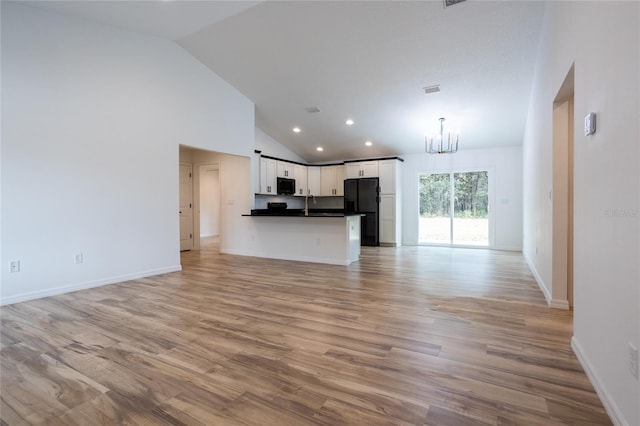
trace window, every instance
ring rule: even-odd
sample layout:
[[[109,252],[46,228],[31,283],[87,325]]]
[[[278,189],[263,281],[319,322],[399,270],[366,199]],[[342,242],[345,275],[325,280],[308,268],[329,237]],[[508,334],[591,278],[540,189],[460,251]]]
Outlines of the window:
[[[437,174],[424,174],[419,176],[419,243],[473,246],[489,246],[489,221],[488,208],[489,204],[488,183],[488,172],[483,170],[478,172],[443,173]]]

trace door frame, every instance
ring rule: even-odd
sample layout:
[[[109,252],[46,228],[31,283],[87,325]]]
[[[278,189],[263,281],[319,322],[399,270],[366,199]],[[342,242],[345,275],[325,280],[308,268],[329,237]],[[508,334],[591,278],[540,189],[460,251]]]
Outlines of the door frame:
[[[200,230],[201,210],[200,187],[200,176],[203,171],[212,170],[218,170],[218,199],[220,210],[218,220],[218,225],[219,229],[218,236],[219,238],[222,232],[221,221],[222,210],[221,183],[221,167],[220,162],[213,162],[215,163],[198,164],[197,182],[194,186],[194,193],[196,193],[194,206],[196,207],[194,214],[197,216],[194,220],[194,235],[196,235],[197,241],[197,249],[200,249]]]
[[[573,279],[573,230],[574,214],[573,210],[574,202],[573,198],[574,138],[575,119],[574,114],[574,65],[572,65],[554,99],[552,105],[552,181],[551,185],[552,219],[552,264],[551,293],[551,307],[562,309],[571,309],[573,305],[574,286]]]
[[[180,178],[181,178],[180,171],[181,166],[188,166],[190,170],[190,176],[191,182],[189,190],[191,194],[191,201],[190,205],[191,213],[191,223],[190,232],[191,236],[190,241],[190,246],[183,249],[182,241],[179,234],[179,248],[181,252],[184,251],[193,250],[195,247],[195,234],[194,230],[195,222],[194,214],[196,210],[195,208],[194,189],[194,183],[195,179],[193,171],[193,164],[188,162],[180,161],[179,164],[179,201],[178,205],[179,215],[179,228],[181,227],[182,217],[182,213],[180,209],[182,207],[180,204],[181,187]]]
[[[416,192],[414,196],[418,201],[416,205],[417,225],[418,239],[417,237],[418,245],[441,247],[467,248],[484,249],[493,249],[495,246],[495,215],[493,206],[495,205],[495,169],[492,165],[491,167],[473,167],[423,171],[417,173],[416,180]],[[454,244],[452,238],[452,229],[450,229],[450,243],[430,243],[420,242],[419,237],[420,205],[419,201],[420,193],[420,189],[419,180],[422,175],[439,174],[447,174],[466,173],[469,172],[487,172],[488,188],[488,244],[484,246],[468,245]],[[454,185],[452,180],[449,185]],[[450,227],[453,226],[451,221]]]

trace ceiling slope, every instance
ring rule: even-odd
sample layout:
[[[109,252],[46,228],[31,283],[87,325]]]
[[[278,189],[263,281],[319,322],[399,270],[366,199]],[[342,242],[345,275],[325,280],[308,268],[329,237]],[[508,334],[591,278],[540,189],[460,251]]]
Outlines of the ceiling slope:
[[[25,4],[161,37],[176,41],[207,66],[242,92],[256,104],[256,126],[310,162],[424,152],[424,135],[438,132],[438,117],[444,117],[451,130],[461,132],[460,150],[521,144],[529,99],[544,5],[542,1],[466,1],[445,9],[440,1],[181,1],[33,1]],[[442,92],[426,95],[421,88],[439,83]],[[304,110],[316,106],[321,112],[310,114]],[[356,121],[352,127],[344,125],[347,117]],[[301,133],[292,133],[293,126],[300,127]],[[316,146],[324,146],[324,152],[316,152]],[[366,139],[374,143],[365,148]]]
[[[522,140],[544,6],[543,2],[511,1],[468,1],[445,9],[440,1],[411,2],[397,1],[346,2],[314,1],[294,2],[266,1],[178,40],[193,55],[256,103],[256,126],[310,162],[424,152],[424,135],[439,130],[438,117],[445,117],[452,131],[461,131],[460,149],[520,145]],[[435,84],[441,84],[441,93],[426,95],[421,88]],[[305,107],[319,107],[320,113],[308,114]],[[352,127],[344,125],[347,117],[356,121]],[[294,125],[302,128],[300,133],[291,132]],[[373,147],[364,147],[365,140],[373,141]],[[316,152],[316,146],[324,146],[324,152]]]

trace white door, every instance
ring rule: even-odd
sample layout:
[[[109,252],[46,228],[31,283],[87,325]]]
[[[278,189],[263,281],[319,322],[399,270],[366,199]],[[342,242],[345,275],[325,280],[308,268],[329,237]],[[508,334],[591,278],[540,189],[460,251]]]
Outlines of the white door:
[[[180,251],[191,250],[193,247],[193,209],[192,205],[193,201],[193,192],[192,165],[187,163],[180,163],[179,174],[179,212],[180,234]]]

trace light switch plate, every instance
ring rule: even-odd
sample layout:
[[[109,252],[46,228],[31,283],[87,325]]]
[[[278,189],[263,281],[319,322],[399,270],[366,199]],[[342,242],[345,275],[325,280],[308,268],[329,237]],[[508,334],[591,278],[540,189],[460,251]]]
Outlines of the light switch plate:
[[[594,134],[596,130],[596,114],[592,112],[592,113],[587,114],[585,117],[584,124],[584,128],[585,136],[588,136]]]

